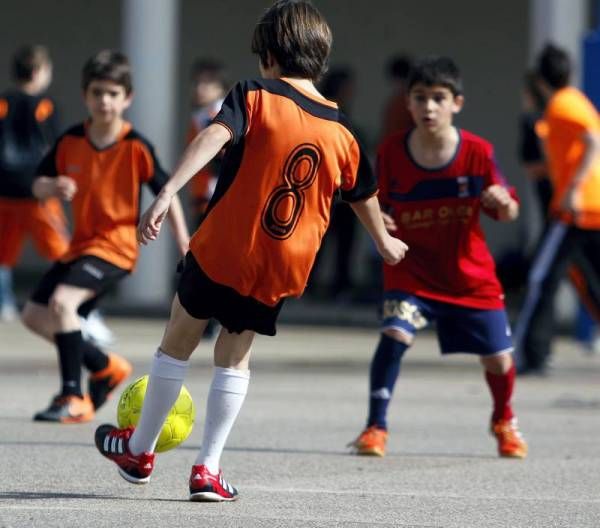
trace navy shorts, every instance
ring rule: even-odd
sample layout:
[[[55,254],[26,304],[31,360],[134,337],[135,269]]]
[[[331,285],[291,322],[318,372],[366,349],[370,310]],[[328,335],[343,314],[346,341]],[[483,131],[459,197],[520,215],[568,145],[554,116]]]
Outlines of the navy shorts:
[[[246,330],[250,330],[260,334],[272,336],[276,334],[276,322],[283,304],[283,299],[274,306],[267,305],[251,297],[243,296],[232,288],[212,281],[199,266],[192,254],[188,251],[178,270],[181,274],[177,290],[179,301],[189,315],[198,319],[215,319],[230,332],[240,333]]]
[[[58,285],[63,284],[91,290],[95,292],[95,296],[82,304],[78,310],[79,315],[86,317],[93,310],[99,299],[109,291],[119,280],[128,275],[129,271],[118,267],[96,256],[86,255],[68,262],[55,262],[42,278],[31,297],[31,301],[47,306],[49,301]]]
[[[393,291],[384,293],[382,330],[395,329],[412,338],[417,332],[432,322],[436,323],[438,341],[442,354],[459,353],[468,353],[486,356],[512,352],[513,346],[509,321],[504,309],[485,309],[471,308],[433,300],[400,291]]]

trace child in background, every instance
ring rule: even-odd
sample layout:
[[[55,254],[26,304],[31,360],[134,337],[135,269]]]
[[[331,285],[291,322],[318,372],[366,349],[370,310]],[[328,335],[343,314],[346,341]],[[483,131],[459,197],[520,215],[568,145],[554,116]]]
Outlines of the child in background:
[[[17,51],[13,57],[12,72],[15,87],[0,95],[0,241],[0,320],[10,320],[16,318],[17,312],[12,286],[12,270],[18,262],[25,239],[30,236],[38,252],[48,260],[56,260],[68,249],[69,235],[66,220],[60,200],[53,198],[41,203],[34,197],[31,190],[37,167],[58,136],[59,129],[55,102],[45,93],[52,80],[52,62],[47,49],[42,46],[25,46]]]
[[[186,143],[188,144],[203,130],[209,125],[220,110],[228,88],[224,65],[216,60],[208,59],[198,59],[193,63],[191,76],[192,86],[192,105],[193,109],[187,135]],[[190,183],[189,190],[193,215],[193,224],[196,228],[202,220],[209,202],[215,190],[220,167],[221,156],[217,156],[193,177]]]
[[[133,270],[138,255],[135,228],[139,213],[140,186],[146,182],[155,193],[159,193],[168,178],[155,156],[153,147],[123,117],[123,112],[131,105],[133,91],[130,66],[126,56],[106,49],[88,60],[84,66],[82,74],[83,97],[90,117],[84,123],[74,126],[61,136],[39,166],[39,176],[33,181],[33,195],[42,202],[57,197],[71,202],[74,222],[74,233],[67,251],[43,277],[24,308],[22,316],[24,324],[35,333],[56,345],[60,364],[61,386],[59,394],[52,398],[49,407],[35,414],[34,420],[64,423],[77,423],[92,420],[97,409],[104,404],[108,396],[131,372],[131,364],[115,354],[108,354],[82,337],[78,313],[86,315],[109,289]],[[180,203],[175,199],[169,215],[180,251],[185,255],[189,239]],[[90,371],[88,394],[84,394],[81,385],[82,364]]]

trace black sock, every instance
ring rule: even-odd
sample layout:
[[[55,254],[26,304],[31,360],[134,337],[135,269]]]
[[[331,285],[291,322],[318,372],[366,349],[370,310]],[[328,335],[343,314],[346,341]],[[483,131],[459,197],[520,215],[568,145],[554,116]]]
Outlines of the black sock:
[[[108,366],[109,358],[102,350],[86,340],[82,340],[83,360],[83,364],[87,370],[93,373],[101,371]]]
[[[58,349],[59,364],[62,381],[62,395],[77,395],[82,397],[81,384],[81,370],[83,354],[83,338],[80,331],[72,331],[70,332],[61,332],[55,334],[55,342]]]

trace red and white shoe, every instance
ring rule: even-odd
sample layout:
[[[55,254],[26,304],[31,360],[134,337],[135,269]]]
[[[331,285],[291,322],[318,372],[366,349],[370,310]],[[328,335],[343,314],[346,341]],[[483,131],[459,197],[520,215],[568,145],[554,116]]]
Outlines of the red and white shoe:
[[[238,498],[238,491],[224,479],[221,470],[216,474],[212,474],[205,465],[193,465],[189,481],[190,497],[190,501],[210,502],[233,501]]]
[[[129,427],[125,429],[120,429],[110,424],[103,424],[96,429],[95,436],[95,443],[98,450],[102,455],[116,463],[118,467],[119,474],[127,481],[136,484],[144,484],[149,482],[154,465],[154,459],[155,455],[152,453],[142,453],[138,455],[134,455],[129,451],[128,444],[130,438],[134,431],[134,427]]]

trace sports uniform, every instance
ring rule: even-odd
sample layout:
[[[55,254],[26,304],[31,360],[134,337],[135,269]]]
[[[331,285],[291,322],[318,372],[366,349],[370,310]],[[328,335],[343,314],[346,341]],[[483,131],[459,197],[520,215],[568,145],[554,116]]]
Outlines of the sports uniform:
[[[301,91],[283,79],[263,80],[239,82],[229,94],[214,121],[226,127],[232,136],[224,157],[218,183],[204,219],[192,239],[178,291],[180,301],[189,314],[200,319],[215,317],[228,330],[238,332],[248,329],[269,335],[275,335],[275,323],[284,298],[291,296],[300,296],[304,289],[320,243],[328,224],[333,195],[340,189],[342,198],[350,202],[366,199],[377,191],[376,181],[365,156],[335,103]],[[221,295],[203,295],[204,288],[215,289],[214,284],[229,289]],[[281,122],[286,123],[286,130],[281,130]],[[189,271],[197,265],[199,271]]]
[[[384,456],[388,434],[386,417],[403,356],[418,331],[435,322],[441,353],[471,353],[483,357],[510,353],[513,349],[510,327],[504,307],[504,294],[495,272],[495,265],[486,243],[479,219],[481,211],[496,219],[497,210],[484,208],[481,196],[488,187],[498,185],[508,187],[495,162],[492,145],[476,135],[464,130],[457,130],[459,140],[452,158],[442,167],[432,168],[422,167],[411,155],[409,140],[415,128],[388,136],[378,151],[377,167],[382,207],[392,216],[397,226],[395,235],[405,241],[410,248],[404,260],[395,266],[384,265],[384,296],[382,310],[382,336],[371,363],[369,413],[366,429],[351,444],[358,454]],[[505,374],[484,371],[494,402],[490,428],[498,441],[498,451],[501,456],[524,457],[528,450],[517,428],[511,405],[515,370],[513,365]],[[514,189],[508,188],[511,198],[516,199]],[[394,338],[397,333],[404,339]]]
[[[43,277],[31,298],[36,303],[46,305],[57,285],[61,283],[93,290],[97,295],[80,307],[80,314],[86,315],[102,295],[134,268],[138,253],[135,230],[139,215],[139,203],[142,184],[147,183],[154,193],[158,193],[168,178],[157,160],[151,145],[126,122],[117,141],[104,149],[97,149],[90,141],[86,132],[87,123],[74,126],[61,136],[53,148],[43,160],[38,170],[39,174],[51,177],[67,175],[77,183],[77,192],[71,202],[74,222],[74,232],[68,249]]]

